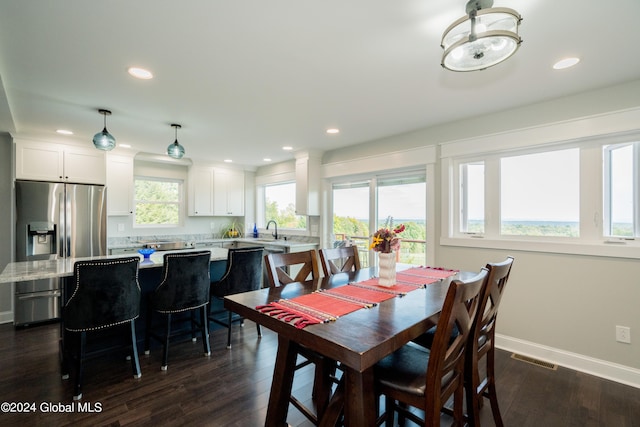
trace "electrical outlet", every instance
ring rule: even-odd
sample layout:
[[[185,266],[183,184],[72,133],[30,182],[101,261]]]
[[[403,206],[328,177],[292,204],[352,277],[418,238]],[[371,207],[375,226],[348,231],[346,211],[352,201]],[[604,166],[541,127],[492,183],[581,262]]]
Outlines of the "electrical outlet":
[[[124,232],[125,228],[125,227],[124,223],[118,223],[117,229],[118,227],[118,232]]]
[[[215,230],[215,222],[210,222],[210,230],[213,231]]]
[[[631,343],[630,332],[630,327],[622,326],[616,326],[616,341],[624,343]]]

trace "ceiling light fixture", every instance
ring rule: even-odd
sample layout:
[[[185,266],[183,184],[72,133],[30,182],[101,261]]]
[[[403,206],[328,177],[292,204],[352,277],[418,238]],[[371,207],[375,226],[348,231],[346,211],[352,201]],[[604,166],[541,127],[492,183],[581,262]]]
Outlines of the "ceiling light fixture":
[[[339,129],[335,128],[330,128],[326,130],[326,133],[329,134],[337,134],[341,131]]]
[[[69,130],[63,129],[58,129],[55,131],[59,134],[66,135],[73,135],[73,132]]]
[[[463,72],[481,70],[488,68],[506,60],[515,53],[522,41],[518,34],[518,29],[522,18],[515,10],[507,8],[492,8],[493,0],[469,0],[466,5],[467,16],[461,17],[450,25],[445,31],[442,38],[441,46],[444,50],[441,65],[448,70]]]
[[[569,68],[574,66],[580,62],[580,59],[576,57],[569,57],[571,58],[566,58],[561,60],[557,62],[553,65],[553,69],[558,70]]]
[[[93,139],[93,143],[96,148],[105,151],[109,151],[113,149],[116,145],[116,141],[114,137],[107,131],[106,124],[106,116],[112,114],[110,110],[100,109],[97,111],[104,116],[104,127],[102,131],[94,135]]]
[[[290,151],[293,150],[293,147],[289,146],[283,146],[282,149],[286,151]]]
[[[153,75],[151,71],[138,67],[131,67],[126,71],[132,76],[136,78],[145,80],[152,79]]]
[[[177,131],[181,128],[181,124],[171,124],[171,127],[175,127],[175,141],[167,147],[167,154],[171,157],[175,159],[180,159],[185,155],[185,150],[183,146],[178,143],[177,136]]]

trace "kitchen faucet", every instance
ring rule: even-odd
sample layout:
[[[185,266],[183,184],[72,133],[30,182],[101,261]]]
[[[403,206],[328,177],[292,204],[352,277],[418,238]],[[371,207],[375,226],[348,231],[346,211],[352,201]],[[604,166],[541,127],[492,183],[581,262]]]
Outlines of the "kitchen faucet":
[[[266,226],[267,231],[269,229],[269,225],[272,223],[274,224],[275,228],[275,232],[273,233],[272,234],[276,240],[278,239],[277,224],[278,223],[274,220],[269,220]]]

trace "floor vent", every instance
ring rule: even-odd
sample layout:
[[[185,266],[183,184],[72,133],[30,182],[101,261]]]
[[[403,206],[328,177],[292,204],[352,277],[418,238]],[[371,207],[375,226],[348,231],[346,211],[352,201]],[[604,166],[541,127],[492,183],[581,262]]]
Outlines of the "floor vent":
[[[542,367],[552,370],[557,370],[557,365],[552,363],[543,361],[526,356],[514,353],[511,356],[511,358]]]

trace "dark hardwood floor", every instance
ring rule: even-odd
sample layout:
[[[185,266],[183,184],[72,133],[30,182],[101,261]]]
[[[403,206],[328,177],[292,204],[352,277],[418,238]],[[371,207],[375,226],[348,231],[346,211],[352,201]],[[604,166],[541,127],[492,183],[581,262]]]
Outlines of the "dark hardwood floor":
[[[263,329],[263,338],[258,340],[254,324],[247,321],[244,328],[234,327],[232,350],[226,350],[226,329],[217,329],[211,332],[212,356],[203,357],[201,343],[184,342],[173,344],[170,349],[169,369],[165,372],[160,370],[161,357],[159,348],[149,356],[141,355],[142,378],[134,380],[129,363],[120,356],[107,356],[88,362],[83,390],[84,410],[93,412],[80,412],[76,404],[69,413],[59,411],[70,406],[73,389],[71,381],[61,381],[58,359],[58,325],[53,324],[15,330],[12,325],[0,325],[0,401],[6,402],[35,404],[35,413],[0,413],[0,423],[4,426],[172,426],[188,425],[253,427],[263,425],[269,393],[278,337],[273,332]],[[510,354],[500,351],[497,360],[498,393],[505,425],[521,427],[530,426],[609,426],[613,427],[640,426],[640,390],[563,368],[555,371],[509,358]],[[309,366],[296,374],[295,392],[309,400],[313,369]],[[306,427],[312,425],[291,406],[288,422],[292,426]],[[494,426],[489,406],[485,405],[482,411],[482,426]]]

